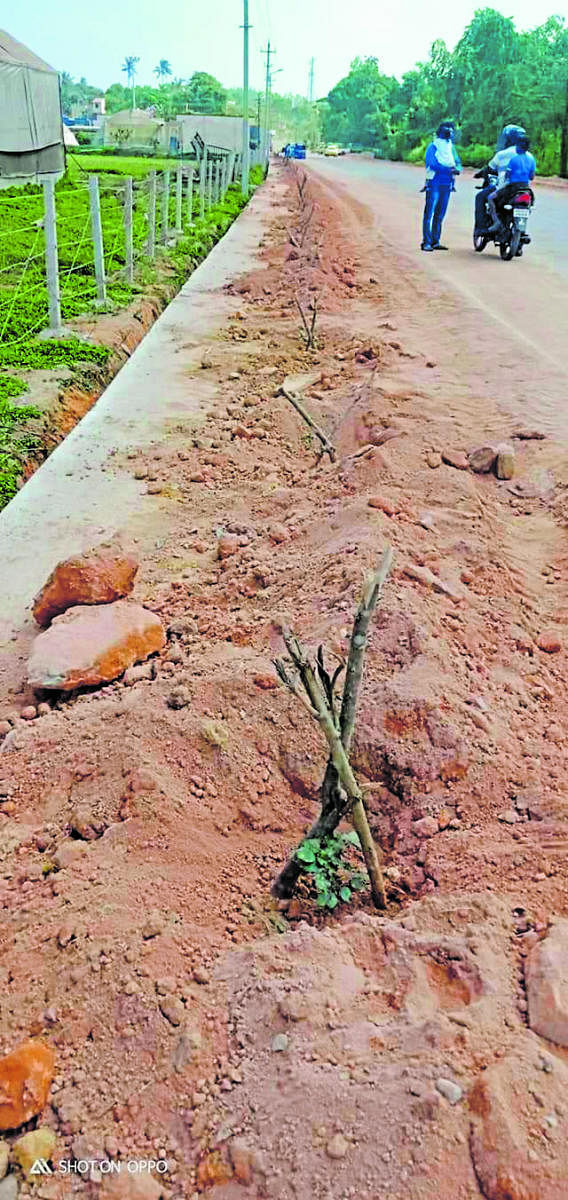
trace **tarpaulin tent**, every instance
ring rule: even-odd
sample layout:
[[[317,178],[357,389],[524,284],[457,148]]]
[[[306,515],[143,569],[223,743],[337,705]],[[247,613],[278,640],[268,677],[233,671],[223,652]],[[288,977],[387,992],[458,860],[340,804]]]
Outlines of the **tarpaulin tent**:
[[[8,33],[0,30],[0,178],[14,183],[64,171],[65,164],[62,119],[58,73],[22,44],[14,40]]]

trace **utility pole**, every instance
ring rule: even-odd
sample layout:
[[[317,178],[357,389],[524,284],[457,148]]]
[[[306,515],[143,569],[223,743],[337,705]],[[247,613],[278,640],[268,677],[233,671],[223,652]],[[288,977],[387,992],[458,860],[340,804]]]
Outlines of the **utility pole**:
[[[310,61],[309,79],[308,92],[308,101],[313,104],[314,98],[314,81],[315,59],[313,56]]]
[[[269,156],[269,101],[271,82],[271,73],[270,64],[271,56],[277,52],[271,46],[270,41],[268,41],[266,50],[262,52],[266,55],[266,72],[265,95],[264,132],[264,152],[265,160],[268,164]]]
[[[242,194],[248,197],[249,187],[250,145],[249,118],[248,110],[249,104],[249,19],[249,9],[248,0],[244,0],[243,51],[243,120],[242,143]]]

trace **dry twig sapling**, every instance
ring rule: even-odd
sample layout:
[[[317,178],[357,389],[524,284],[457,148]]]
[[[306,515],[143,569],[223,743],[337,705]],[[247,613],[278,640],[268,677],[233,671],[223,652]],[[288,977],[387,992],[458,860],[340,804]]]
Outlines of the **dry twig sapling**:
[[[313,302],[311,323],[309,325],[302,306],[296,295],[295,302],[300,314],[305,333],[306,345],[306,349],[314,349],[316,341],[315,334],[315,328],[317,317],[317,297],[314,298]]]
[[[317,662],[314,666],[297,638],[287,630],[283,631],[284,641],[294,668],[294,674],[289,675],[289,664],[280,659],[274,662],[280,678],[319,723],[328,742],[330,753],[322,788],[322,810],[308,835],[309,840],[330,837],[343,817],[349,815],[358,836],[370,879],[373,900],[376,907],[384,909],[386,902],[384,881],[377,851],[370,832],[362,793],[350,765],[349,757],[355,727],[357,700],[362,677],[369,625],[391,567],[393,558],[392,548],[388,545],[376,572],[367,579],[354,621],[340,711],[335,696],[335,688],[342,665],[331,678],[325,669],[322,648],[318,649]],[[274,883],[272,892],[280,898],[289,898],[303,869],[296,851]]]
[[[305,422],[314,432],[320,441],[322,448],[322,453],[328,453],[331,462],[335,462],[337,457],[336,448],[314,421],[297,396],[282,387],[280,391],[302,417]]]

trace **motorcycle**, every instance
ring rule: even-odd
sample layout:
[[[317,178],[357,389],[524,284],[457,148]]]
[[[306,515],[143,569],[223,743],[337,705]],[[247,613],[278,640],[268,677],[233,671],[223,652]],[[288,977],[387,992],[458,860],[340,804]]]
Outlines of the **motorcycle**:
[[[505,262],[522,256],[524,246],[530,244],[532,238],[526,233],[530,212],[534,204],[534,196],[531,188],[527,185],[519,185],[518,190],[501,209],[502,229],[496,232],[489,232],[489,227],[492,223],[492,218],[487,205],[487,200],[481,204],[476,200],[476,212],[473,242],[475,251],[481,253],[492,240],[499,248],[501,257]],[[482,179],[478,191],[488,188],[497,175],[487,166],[474,175],[474,179]]]

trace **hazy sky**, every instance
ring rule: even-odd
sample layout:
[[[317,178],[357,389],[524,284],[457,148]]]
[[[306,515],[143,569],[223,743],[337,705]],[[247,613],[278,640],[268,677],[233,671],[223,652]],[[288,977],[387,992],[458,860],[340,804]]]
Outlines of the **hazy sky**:
[[[93,0],[71,4],[66,0],[21,0],[4,19],[10,33],[56,67],[103,87],[123,78],[120,69],[125,54],[139,55],[139,82],[153,82],[152,70],[160,58],[169,59],[175,76],[188,77],[195,69],[208,70],[229,87],[241,84],[243,0]],[[384,72],[399,75],[427,54],[432,41],[440,36],[452,47],[483,0],[364,0],[249,0],[249,19],[251,23],[250,72],[251,86],[263,87],[264,61],[260,52],[269,37],[277,50],[273,67],[283,69],[274,78],[274,90],[307,93],[310,56],[315,55],[315,94],[322,97],[346,72],[355,55],[376,55]],[[519,28],[531,29],[555,12],[568,18],[568,0],[494,0],[494,7],[514,18]]]

